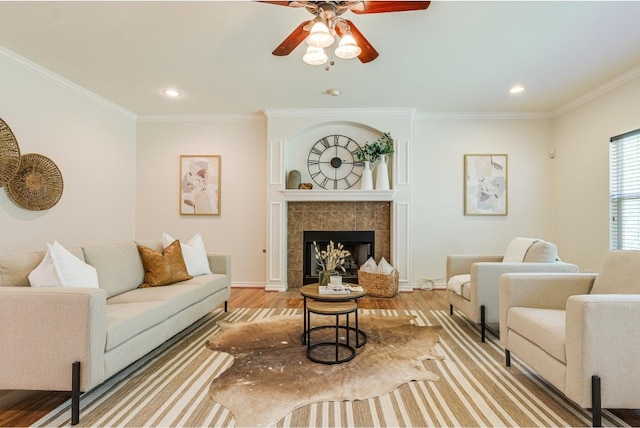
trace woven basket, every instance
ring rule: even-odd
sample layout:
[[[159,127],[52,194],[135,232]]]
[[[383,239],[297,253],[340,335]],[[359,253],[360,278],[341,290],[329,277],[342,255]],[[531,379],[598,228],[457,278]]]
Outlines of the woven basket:
[[[63,188],[63,179],[60,171],[52,160],[42,155],[30,153],[21,156],[20,167],[17,173],[7,186],[8,193],[11,198],[18,205],[29,210],[39,211],[48,209],[54,206],[59,200],[62,194]]]
[[[16,139],[13,133],[7,124],[0,118],[0,188],[10,182],[19,170],[21,153]]]
[[[363,287],[367,294],[367,296],[374,297],[394,297],[398,292],[398,281],[399,275],[398,271],[394,269],[392,273],[388,274],[367,272],[360,270],[358,272],[358,284]]]

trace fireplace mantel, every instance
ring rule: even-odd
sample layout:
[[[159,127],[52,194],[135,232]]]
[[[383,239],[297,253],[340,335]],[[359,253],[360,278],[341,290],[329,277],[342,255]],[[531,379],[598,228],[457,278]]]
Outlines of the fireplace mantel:
[[[279,190],[286,201],[393,201],[396,190],[295,190]]]

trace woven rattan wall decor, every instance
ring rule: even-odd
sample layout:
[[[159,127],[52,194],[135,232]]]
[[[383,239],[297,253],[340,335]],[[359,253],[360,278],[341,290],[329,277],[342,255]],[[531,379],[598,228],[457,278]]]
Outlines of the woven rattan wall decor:
[[[0,118],[0,188],[8,183],[9,183],[19,170],[20,162],[20,151],[17,140],[8,125]]]
[[[62,175],[55,163],[45,156],[31,153],[22,155],[20,161],[20,168],[14,177],[9,183],[7,187],[9,195],[17,205],[30,210],[46,210],[54,206],[58,202],[61,197],[63,189],[63,182]]]

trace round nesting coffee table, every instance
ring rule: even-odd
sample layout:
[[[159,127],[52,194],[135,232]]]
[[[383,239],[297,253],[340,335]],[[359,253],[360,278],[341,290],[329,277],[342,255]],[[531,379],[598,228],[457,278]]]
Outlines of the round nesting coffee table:
[[[357,312],[357,304],[353,301],[329,302],[310,300],[307,305],[307,324],[305,330],[306,334],[307,356],[313,362],[325,364],[337,364],[349,361],[355,357],[356,353],[356,348],[350,345],[349,322],[349,314]],[[312,343],[312,337],[311,333],[314,329],[310,328],[311,320],[311,314],[316,314],[328,316],[335,316],[335,323],[333,327],[335,330],[335,335],[332,340],[326,336],[316,343]],[[340,323],[340,316],[344,316],[346,325],[347,333],[344,341],[341,341],[339,332],[343,327]]]
[[[366,291],[351,291],[350,293],[338,294],[321,294],[319,290],[319,283],[305,285],[301,287],[300,292],[304,299],[303,316],[303,332],[301,338],[302,343],[306,343],[308,318],[307,303],[307,299],[322,302],[347,302],[352,301],[356,304],[355,317],[355,326],[340,326],[338,327],[347,330],[347,335],[350,332],[356,332],[355,339],[356,349],[367,343],[367,337],[366,333],[359,329],[358,320],[358,309],[357,311],[358,299],[366,295]],[[311,330],[330,328],[335,328],[335,325],[323,325],[311,328]]]

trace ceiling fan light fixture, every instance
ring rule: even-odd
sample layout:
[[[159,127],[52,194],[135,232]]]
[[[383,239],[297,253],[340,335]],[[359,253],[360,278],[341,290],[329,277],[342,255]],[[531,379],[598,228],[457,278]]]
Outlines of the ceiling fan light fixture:
[[[316,21],[313,26],[308,37],[307,37],[306,41],[308,45],[314,47],[318,48],[322,48],[330,46],[334,43],[334,37],[330,33],[328,27],[324,23],[320,21]]]
[[[321,65],[327,63],[328,57],[322,48],[311,46],[309,46],[303,58],[304,62],[310,65]]]
[[[342,37],[338,47],[335,51],[336,56],[343,59],[351,59],[359,56],[362,51],[351,34],[349,32]]]

